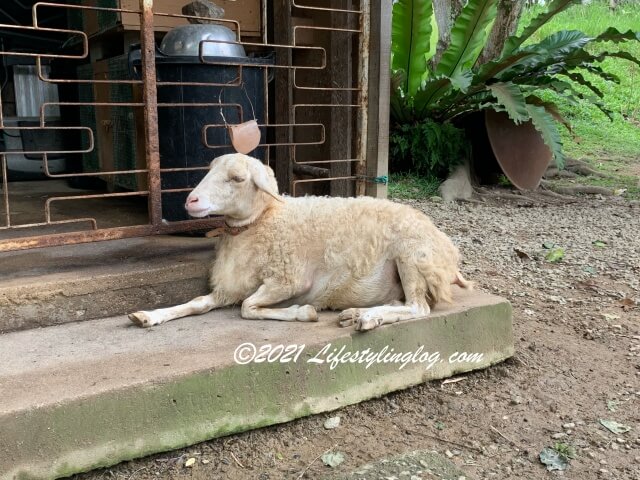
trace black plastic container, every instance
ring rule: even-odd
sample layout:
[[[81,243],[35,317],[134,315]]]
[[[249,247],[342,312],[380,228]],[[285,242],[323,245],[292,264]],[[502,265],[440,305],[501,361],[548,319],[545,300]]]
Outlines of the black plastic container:
[[[265,69],[255,65],[264,65],[271,62],[264,58],[238,57],[205,57],[206,63],[202,63],[198,56],[168,56],[156,51],[156,66],[157,82],[173,82],[229,84],[224,86],[158,85],[157,89],[160,160],[161,168],[178,168],[207,166],[215,157],[234,152],[226,129],[222,127],[209,128],[206,134],[206,143],[211,146],[230,145],[222,148],[210,148],[205,145],[203,134],[205,125],[224,125],[223,114],[228,124],[238,124],[256,118],[259,124],[265,124]],[[165,172],[161,174],[162,189],[194,188],[208,172],[202,170],[183,172]],[[185,220],[189,218],[183,206],[189,192],[162,193],[163,220],[172,221]],[[132,47],[129,58],[132,76],[140,78],[140,47]],[[215,106],[163,106],[163,104],[188,104],[219,103],[225,104],[240,104],[242,111],[233,106]],[[260,147],[249,155],[264,159],[266,148]],[[217,65],[218,62],[240,64],[244,66],[228,65]]]

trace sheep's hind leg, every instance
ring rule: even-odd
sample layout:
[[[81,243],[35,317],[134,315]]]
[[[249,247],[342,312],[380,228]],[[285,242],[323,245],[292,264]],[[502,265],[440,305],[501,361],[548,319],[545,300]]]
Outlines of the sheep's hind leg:
[[[340,313],[339,317],[340,325],[344,327],[355,325],[355,330],[364,331],[373,329],[379,326],[428,316],[431,311],[427,299],[427,285],[426,280],[414,262],[398,260],[396,262],[405,297],[405,304],[400,306],[396,305],[386,305],[369,308],[357,309],[349,309]]]
[[[430,312],[429,306],[425,303],[421,304],[417,303],[413,303],[400,306],[392,305],[386,305],[368,308],[354,308],[348,309],[340,313],[338,318],[341,327],[346,327],[355,325],[355,330],[362,331],[370,330],[382,325],[395,323],[401,321],[424,317],[428,316]]]
[[[184,304],[171,307],[158,309],[149,311],[139,311],[128,315],[128,318],[134,323],[142,327],[150,327],[157,325],[176,319],[192,315],[201,314],[208,312],[213,309],[223,306],[218,303],[213,294],[198,297]]]
[[[242,304],[241,314],[244,319],[266,319],[288,321],[302,321],[304,322],[317,321],[318,317],[315,308],[311,305],[295,305],[285,308],[266,308],[269,306],[285,301],[293,296],[289,293],[279,289],[278,286],[268,286],[263,284],[255,293],[246,299]]]

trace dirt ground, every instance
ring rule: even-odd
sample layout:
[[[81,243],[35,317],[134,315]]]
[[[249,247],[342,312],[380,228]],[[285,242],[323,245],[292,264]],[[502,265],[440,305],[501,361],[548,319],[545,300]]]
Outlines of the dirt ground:
[[[544,479],[548,478],[640,480],[640,305],[640,205],[617,198],[589,198],[570,204],[548,201],[537,203],[500,200],[449,206],[428,200],[407,202],[426,212],[459,246],[464,257],[463,272],[483,290],[504,296],[513,303],[516,355],[511,360],[483,371],[468,374],[457,383],[432,382],[326,414],[216,440],[77,476],[77,480],[166,478],[173,479],[316,479],[353,472],[357,467],[389,455],[416,450],[433,450],[446,455],[471,479]],[[566,472],[548,472],[539,460],[540,450],[560,443],[576,452]],[[318,457],[330,448],[343,453],[346,460],[337,468],[326,467]],[[613,434],[598,422],[602,419],[616,421],[632,428],[627,433]],[[544,246],[564,249],[564,258],[556,263],[548,262]],[[342,419],[339,427],[329,431],[322,426],[327,418],[337,415]],[[440,478],[426,473],[411,480]],[[196,460],[191,469],[184,466],[190,457]]]

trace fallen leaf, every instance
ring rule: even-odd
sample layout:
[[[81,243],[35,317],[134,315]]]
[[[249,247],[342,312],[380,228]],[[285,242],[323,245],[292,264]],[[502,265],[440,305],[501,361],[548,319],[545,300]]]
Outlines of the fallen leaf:
[[[603,248],[607,246],[607,242],[601,240],[597,240],[592,242],[593,245],[600,248]]]
[[[567,457],[560,453],[554,449],[549,447],[545,447],[539,454],[540,461],[545,465],[549,471],[558,470],[566,470],[569,464]]]
[[[341,452],[337,452],[333,453],[329,452],[324,454],[323,454],[321,458],[324,464],[333,468],[339,466],[344,460],[344,454]]]
[[[611,314],[605,313],[603,314],[602,314],[605,319],[609,321],[616,320],[620,318],[618,315]]]
[[[619,401],[615,400],[608,400],[607,403],[607,407],[609,411],[614,412],[616,411],[619,404]]]
[[[594,267],[590,266],[585,266],[584,268],[583,266],[583,271],[590,274],[595,275],[597,274],[597,270]]]
[[[184,467],[188,468],[192,468],[196,462],[196,459],[192,457],[185,462]]]
[[[564,258],[565,252],[563,248],[553,248],[555,249],[549,251],[545,257],[546,260],[552,263],[555,263],[560,261]]]
[[[544,249],[548,249],[548,250],[552,249],[555,245],[555,243],[551,242],[544,242],[542,245]]]
[[[517,248],[514,248],[514,250],[519,259],[525,259],[530,260],[531,258],[527,253]]]
[[[620,434],[628,432],[632,429],[630,427],[612,420],[600,419],[600,424],[610,431],[615,434]]]
[[[627,297],[623,298],[625,299],[619,300],[619,302],[624,311],[628,311],[635,307],[636,306],[636,302],[632,299]]]

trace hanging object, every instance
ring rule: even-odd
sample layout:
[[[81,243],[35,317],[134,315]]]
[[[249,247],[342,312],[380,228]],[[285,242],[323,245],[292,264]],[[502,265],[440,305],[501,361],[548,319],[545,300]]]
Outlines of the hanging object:
[[[247,154],[256,149],[260,142],[261,133],[255,119],[236,125],[231,125],[227,126],[233,147],[238,153]]]
[[[253,119],[242,123],[232,125],[228,124],[221,108],[220,113],[229,134],[234,149],[239,153],[244,154],[248,154],[254,150],[259,146],[261,138],[261,133],[255,115],[252,103],[247,93],[243,82],[241,88],[247,97],[252,109]],[[222,89],[219,95],[219,103],[222,103],[221,99]]]

